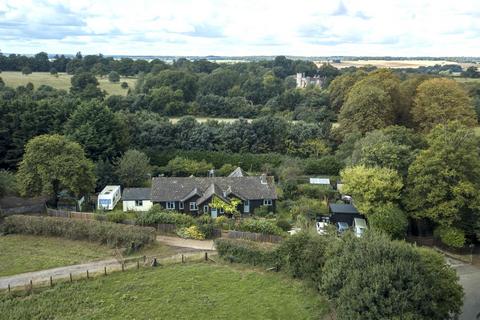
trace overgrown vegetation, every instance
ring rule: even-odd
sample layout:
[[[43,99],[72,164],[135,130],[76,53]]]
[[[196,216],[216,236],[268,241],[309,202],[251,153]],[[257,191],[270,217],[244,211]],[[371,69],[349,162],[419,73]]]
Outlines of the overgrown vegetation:
[[[152,228],[126,225],[107,222],[101,222],[93,220],[80,220],[38,216],[29,216],[13,215],[5,218],[2,226],[3,230],[6,234],[24,234],[62,237],[74,240],[84,240],[107,245],[113,247],[129,247],[133,245],[136,247],[140,247],[154,241],[155,237],[155,230]]]

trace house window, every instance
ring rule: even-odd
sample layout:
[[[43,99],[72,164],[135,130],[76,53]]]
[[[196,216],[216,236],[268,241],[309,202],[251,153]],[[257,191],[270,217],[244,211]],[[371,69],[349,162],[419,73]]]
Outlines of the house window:
[[[198,210],[197,203],[195,202],[190,202],[190,211],[194,211]]]
[[[166,209],[175,209],[175,202],[171,201],[172,202],[166,202]]]
[[[143,206],[143,200],[135,200],[135,206],[139,207],[140,205],[140,207]]]
[[[203,209],[204,213],[208,213],[209,207],[208,205],[204,205],[204,211]]]
[[[179,202],[179,209],[184,209],[184,203],[183,202]]]
[[[263,204],[263,205],[268,206],[272,206],[273,202],[272,203],[272,199],[264,199]]]
[[[224,209],[222,208],[219,209],[220,214],[224,214]]]

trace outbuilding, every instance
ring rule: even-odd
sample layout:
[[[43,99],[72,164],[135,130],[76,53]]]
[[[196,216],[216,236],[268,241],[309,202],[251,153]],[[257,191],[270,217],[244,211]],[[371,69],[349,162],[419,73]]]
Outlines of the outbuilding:
[[[333,203],[329,205],[330,221],[334,224],[338,222],[345,222],[351,227],[355,218],[364,218],[352,204],[333,204]]]
[[[151,188],[125,188],[122,195],[123,207],[123,211],[148,211],[153,205],[151,198]]]

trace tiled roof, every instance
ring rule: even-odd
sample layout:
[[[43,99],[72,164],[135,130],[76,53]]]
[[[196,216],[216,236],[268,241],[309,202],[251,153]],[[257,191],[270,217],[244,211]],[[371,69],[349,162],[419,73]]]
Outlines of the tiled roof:
[[[152,180],[152,188],[151,195],[152,201],[158,202],[161,201],[185,201],[185,197],[192,193],[195,187],[200,194],[204,195],[212,184],[215,184],[216,191],[223,195],[223,191],[245,199],[253,200],[258,199],[277,199],[275,188],[272,177],[267,177],[267,183],[262,183],[261,176],[249,176],[245,177],[154,177]]]
[[[150,200],[151,198],[151,189],[149,188],[125,188],[122,195],[122,200],[126,201],[141,200]]]

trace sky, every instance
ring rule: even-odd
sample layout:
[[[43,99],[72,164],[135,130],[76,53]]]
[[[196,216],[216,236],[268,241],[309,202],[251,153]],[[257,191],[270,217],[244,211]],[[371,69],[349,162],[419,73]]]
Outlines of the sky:
[[[84,54],[127,55],[152,55],[199,56],[212,55],[235,56],[267,55],[314,56],[480,56],[480,0],[384,0],[380,1],[358,0],[247,0],[226,1],[214,0],[137,0],[133,1],[111,0],[0,0],[0,50],[5,53],[31,54],[40,52],[73,54],[80,51]]]

